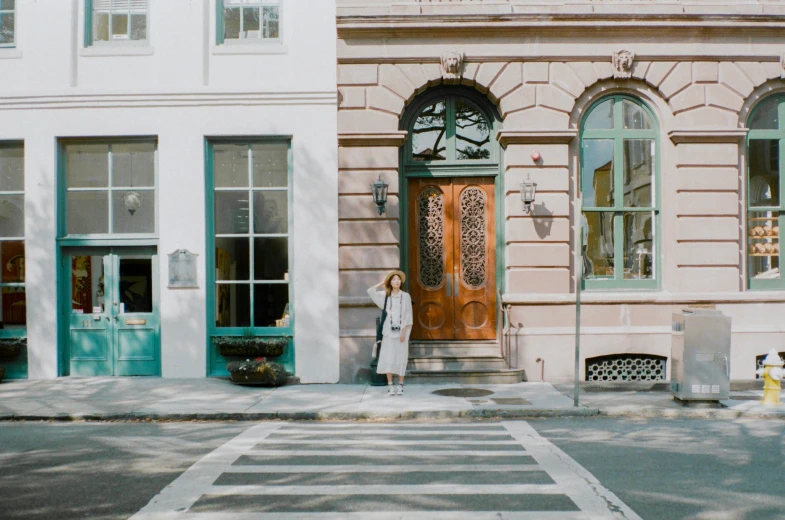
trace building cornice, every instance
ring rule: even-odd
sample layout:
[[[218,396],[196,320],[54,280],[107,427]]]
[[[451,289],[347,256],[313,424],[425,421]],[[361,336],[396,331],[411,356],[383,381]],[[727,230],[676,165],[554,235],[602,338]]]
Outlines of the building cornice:
[[[407,131],[395,131],[397,132],[377,133],[346,133],[338,135],[338,142],[339,146],[393,146],[398,147],[403,145],[407,135]]]

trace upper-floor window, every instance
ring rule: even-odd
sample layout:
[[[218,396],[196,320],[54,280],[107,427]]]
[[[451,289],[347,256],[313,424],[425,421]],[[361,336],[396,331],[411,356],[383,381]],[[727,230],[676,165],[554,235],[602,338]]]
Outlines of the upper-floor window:
[[[14,142],[0,142],[0,307],[2,311],[1,328],[10,329],[23,328],[26,324],[25,260],[24,201],[24,147],[22,143]]]
[[[780,194],[785,190],[785,175],[783,161],[785,154],[785,125],[781,124],[785,117],[785,96],[775,96],[761,103],[753,112],[749,121],[748,147],[747,198],[747,260],[749,283],[750,289],[785,289],[780,269],[780,249],[779,232],[785,220],[785,205]]]
[[[656,288],[658,253],[656,238],[658,216],[657,191],[657,132],[653,115],[647,107],[634,98],[618,95],[603,99],[591,107],[582,124],[581,139],[581,188],[583,195],[583,233],[584,277],[586,288],[601,289],[624,288]]]
[[[0,0],[0,47],[13,47],[15,43],[15,0]]]
[[[65,183],[65,235],[126,235],[141,234],[148,235],[156,233],[156,142],[148,140],[130,141],[91,142],[70,142],[64,145]]]
[[[87,39],[87,44],[101,44],[127,42],[132,41],[140,42],[148,40],[148,0],[86,0],[86,9],[88,21],[85,26],[90,28],[91,37]]]
[[[218,10],[218,43],[231,42],[259,42],[280,40],[280,22],[281,0],[217,0]]]

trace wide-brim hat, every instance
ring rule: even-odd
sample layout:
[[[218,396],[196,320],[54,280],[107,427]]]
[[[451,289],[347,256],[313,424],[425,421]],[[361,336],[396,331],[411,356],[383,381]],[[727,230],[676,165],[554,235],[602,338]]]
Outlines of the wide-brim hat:
[[[386,275],[384,281],[384,285],[387,286],[393,276],[397,275],[400,277],[402,285],[404,283],[406,279],[406,274],[399,270],[393,270]]]

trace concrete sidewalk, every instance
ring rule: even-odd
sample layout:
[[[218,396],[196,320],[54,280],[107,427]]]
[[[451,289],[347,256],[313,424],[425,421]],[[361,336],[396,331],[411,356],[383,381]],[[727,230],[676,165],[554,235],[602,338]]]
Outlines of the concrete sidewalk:
[[[670,418],[723,418],[760,417],[785,419],[785,405],[765,406],[758,404],[763,390],[732,391],[732,400],[722,402],[722,408],[703,408],[685,407],[674,401],[667,391],[608,391],[594,386],[581,393],[580,407],[573,406],[572,385],[555,385],[534,382],[505,385],[466,385],[462,384],[406,385],[404,396],[386,396],[386,387],[335,384],[291,385],[273,389],[249,386],[237,386],[224,379],[165,379],[153,377],[95,378],[68,377],[52,380],[7,381],[0,384],[0,420],[382,420],[436,418],[525,418],[579,416],[665,417]],[[433,393],[442,390],[465,395],[446,396]]]

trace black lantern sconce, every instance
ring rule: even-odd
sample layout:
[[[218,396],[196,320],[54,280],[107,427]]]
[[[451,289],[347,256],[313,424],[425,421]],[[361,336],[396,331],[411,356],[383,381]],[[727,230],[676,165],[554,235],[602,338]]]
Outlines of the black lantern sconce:
[[[388,190],[389,184],[383,181],[380,174],[378,179],[371,185],[374,202],[376,204],[379,215],[381,215],[385,212],[385,208],[387,201]]]
[[[532,214],[533,208],[533,204],[535,200],[537,183],[533,182],[529,177],[525,181],[520,184],[521,190],[521,196],[523,211],[528,215]]]

